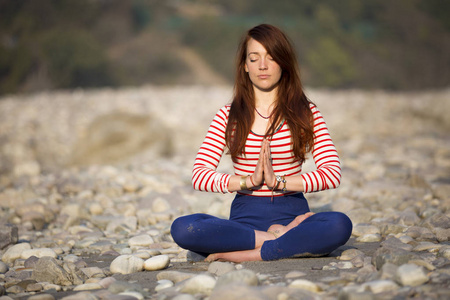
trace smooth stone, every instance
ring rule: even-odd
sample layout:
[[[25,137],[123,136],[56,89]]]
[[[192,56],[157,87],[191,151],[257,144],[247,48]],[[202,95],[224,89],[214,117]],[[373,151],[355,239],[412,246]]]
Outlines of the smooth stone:
[[[101,279],[98,283],[104,288],[109,288],[109,286],[113,283],[117,281],[114,277],[108,277]]]
[[[339,258],[341,260],[345,260],[343,261],[350,260],[351,260],[358,256],[364,256],[364,253],[361,251],[357,249],[349,249],[344,251],[343,251]]]
[[[98,296],[97,298],[92,292],[82,291],[81,292],[61,298],[61,300],[98,300]]]
[[[442,243],[445,242],[450,241],[450,229],[438,228],[436,228],[434,229],[435,235],[438,241]]]
[[[27,298],[29,299],[26,300],[55,300],[55,297],[53,295],[49,294],[39,294],[37,295],[33,295]]]
[[[394,281],[390,280],[377,280],[373,281],[367,282],[362,285],[366,290],[368,288],[371,292],[377,294],[387,292],[391,292],[395,291],[399,289],[399,287]]]
[[[102,206],[98,203],[92,203],[89,207],[89,211],[91,215],[101,215],[104,211]]]
[[[57,258],[57,254],[56,253],[53,249],[47,248],[35,248],[37,249],[32,249],[24,250],[21,255],[22,260],[23,259],[27,259],[33,256],[40,258],[44,257],[45,256],[56,258]]]
[[[358,237],[369,234],[380,234],[380,230],[377,226],[369,224],[357,224],[353,227],[352,234],[357,237]]]
[[[256,286],[260,283],[259,282],[258,278],[255,272],[247,269],[240,269],[242,270],[238,270],[227,273],[218,278],[217,283],[217,287],[219,287],[230,284],[234,283],[238,283],[250,286]]]
[[[197,299],[193,296],[189,294],[180,294],[171,299],[172,300],[195,300]]]
[[[161,280],[166,279],[176,283],[189,279],[197,275],[192,273],[187,273],[176,271],[162,271],[157,274],[157,280]]]
[[[5,263],[1,261],[0,262],[0,274],[5,274],[9,269],[8,265]]]
[[[144,291],[141,286],[137,284],[124,281],[114,281],[109,285],[108,290],[109,291],[114,294],[117,294],[129,291],[134,291],[139,293],[144,294]]]
[[[450,247],[444,247],[439,250],[439,255],[443,257],[445,257],[445,258],[450,260]]]
[[[27,285],[26,290],[28,292],[38,292],[42,290],[43,288],[42,284],[38,283],[32,283]]]
[[[288,273],[285,276],[286,279],[290,279],[295,278],[306,276],[307,274],[303,272],[299,271],[292,271]]]
[[[186,293],[194,295],[197,294],[201,294],[210,295],[216,284],[216,280],[212,277],[208,275],[201,274],[193,277],[187,280],[181,285],[180,289],[179,289],[181,293]]]
[[[22,253],[24,250],[28,250],[31,249],[31,245],[28,243],[21,243],[12,246],[6,250],[6,251],[2,256],[2,261],[6,263],[11,263],[15,261],[17,259],[21,258]]]
[[[153,271],[160,270],[164,269],[168,267],[170,263],[170,259],[169,256],[165,255],[157,255],[159,256],[155,256],[148,259],[144,262],[144,269],[148,271]]]
[[[128,245],[131,247],[136,247],[140,246],[145,247],[149,246],[154,243],[154,241],[152,237],[150,235],[146,234],[144,235],[134,236],[128,240]]]
[[[434,252],[438,252],[442,245],[437,244],[430,242],[421,242],[413,248],[413,251],[419,252],[424,251]]]
[[[169,288],[174,286],[174,283],[172,281],[168,280],[161,280],[157,281],[157,286],[155,287],[155,291],[158,292],[164,289]]]
[[[110,267],[110,271],[113,273],[129,274],[139,272],[143,270],[144,264],[144,260],[138,257],[131,255],[121,255],[113,260],[111,263]]]
[[[321,288],[316,284],[311,281],[304,279],[297,279],[295,280],[289,284],[289,288],[296,288],[310,291],[311,292],[317,293],[321,291]]]
[[[86,284],[82,284],[77,286],[72,290],[77,291],[94,290],[100,289],[104,288],[98,283],[84,283]]]
[[[273,299],[282,300],[284,299],[279,297],[271,298],[268,297],[259,290],[252,286],[243,285],[236,283],[231,284],[223,286],[214,289],[208,300],[266,300]],[[304,298],[293,298],[288,299],[306,299]]]
[[[208,272],[217,276],[221,276],[232,271],[236,270],[235,266],[233,264],[226,262],[220,262],[216,261],[211,263],[210,264],[208,268]]]
[[[119,295],[124,296],[129,296],[133,298],[134,299],[140,300],[144,300],[145,299],[143,295],[141,293],[134,291],[124,291],[126,292],[119,293]]]
[[[400,284],[404,286],[414,286],[412,287],[418,286],[425,283],[429,281],[428,277],[425,273],[422,267],[415,264],[404,264],[397,269],[396,276],[396,281]]]
[[[62,289],[62,287],[61,286],[56,284],[43,282],[42,285],[43,283],[43,290],[45,291],[52,290],[57,291],[61,291]]]
[[[380,234],[365,234],[363,235],[358,237],[356,240],[358,242],[366,243],[377,242],[381,241],[381,239],[382,239]]]
[[[390,263],[385,263],[382,267],[380,271],[380,278],[383,279],[394,280],[395,278],[398,267],[397,265]]]
[[[351,269],[355,267],[352,262],[348,261],[341,261],[336,264],[336,267],[339,269]]]
[[[89,278],[93,278],[93,277],[97,278],[101,277],[105,277],[105,274],[103,270],[98,267],[87,267],[79,269]]]
[[[171,209],[171,207],[168,201],[160,197],[159,197],[155,199],[152,204],[152,211],[156,213],[164,212]]]

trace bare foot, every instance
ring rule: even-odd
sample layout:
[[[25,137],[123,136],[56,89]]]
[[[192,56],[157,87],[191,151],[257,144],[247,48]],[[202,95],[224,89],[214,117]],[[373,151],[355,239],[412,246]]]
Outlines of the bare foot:
[[[232,252],[218,253],[210,254],[205,260],[206,262],[221,261],[226,261],[238,263],[246,261],[260,261],[262,260],[260,252],[260,248],[256,248],[258,249],[249,250],[237,251]]]
[[[304,214],[303,214],[296,217],[292,222],[285,226],[279,224],[275,224],[270,226],[267,232],[272,234],[277,238],[281,237],[283,235],[288,231],[297,226],[301,223],[306,219],[314,214],[313,212],[309,212]]]

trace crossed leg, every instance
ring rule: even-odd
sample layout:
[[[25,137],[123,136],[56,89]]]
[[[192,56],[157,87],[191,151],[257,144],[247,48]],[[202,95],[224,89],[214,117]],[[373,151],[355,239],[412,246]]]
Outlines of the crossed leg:
[[[209,262],[216,261],[229,261],[237,263],[247,261],[261,261],[261,248],[264,242],[268,240],[273,240],[280,237],[293,228],[297,226],[314,213],[310,212],[297,216],[292,222],[285,226],[276,224],[270,226],[267,232],[255,230],[255,249],[249,250],[237,251],[211,254],[204,260]]]

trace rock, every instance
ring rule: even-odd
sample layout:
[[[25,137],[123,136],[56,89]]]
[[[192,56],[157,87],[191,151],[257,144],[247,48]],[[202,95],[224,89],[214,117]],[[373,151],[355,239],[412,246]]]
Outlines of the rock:
[[[411,226],[406,230],[405,234],[417,240],[418,241],[434,241],[436,238],[432,231],[428,228],[415,226]]]
[[[223,286],[214,289],[209,299],[212,300],[256,300],[283,299],[281,298],[270,298],[265,295],[260,291],[251,286],[243,285],[236,283],[228,285]],[[291,299],[303,299],[301,298],[288,298]]]
[[[155,287],[155,291],[158,292],[164,289],[166,289],[174,286],[174,283],[172,281],[168,280],[160,280],[157,282],[157,286]]]
[[[421,224],[422,227],[425,227],[431,230],[435,228],[442,228],[446,229],[450,228],[450,218],[444,214],[442,213],[437,213],[424,220]]]
[[[377,242],[381,241],[381,235],[379,234],[365,234],[363,235],[358,237],[356,240],[358,242],[366,243]]]
[[[27,259],[33,256],[38,257],[36,258],[41,258],[45,256],[56,258],[57,258],[57,255],[53,249],[47,248],[37,248],[33,249],[29,249],[22,251],[21,258],[23,259]]]
[[[356,205],[356,201],[348,198],[339,198],[335,200],[331,203],[331,205],[332,211],[336,211],[345,213],[355,208]]]
[[[100,289],[104,288],[98,283],[87,283],[76,286],[73,290],[73,291],[77,291],[94,290]]]
[[[311,292],[317,293],[321,291],[321,288],[316,284],[311,281],[304,279],[297,279],[292,282],[289,285],[290,288],[296,288],[310,291]]]
[[[170,263],[170,259],[169,256],[165,255],[160,255],[147,259],[144,263],[144,269],[148,271],[162,270],[168,267]]]
[[[39,282],[47,282],[59,285],[65,286],[73,284],[73,279],[68,272],[59,266],[55,258],[51,257],[42,257],[36,264],[36,266],[32,274],[32,279],[33,279]]]
[[[26,300],[55,300],[55,297],[53,295],[49,294],[39,294],[37,295],[33,295],[27,298],[29,299]]]
[[[21,243],[12,246],[6,250],[2,257],[2,261],[6,263],[11,263],[15,261],[17,259],[21,258],[22,253],[24,250],[28,250],[31,249],[31,245],[28,243]]]
[[[141,286],[137,284],[132,283],[123,281],[114,281],[109,285],[108,290],[109,291],[114,294],[119,294],[124,292],[133,291],[143,294],[145,294],[145,293]]]
[[[164,212],[171,209],[171,207],[168,201],[160,197],[159,197],[155,199],[152,204],[152,211],[156,213]]]
[[[165,280],[163,279],[169,280],[175,283],[177,283],[191,278],[197,275],[192,273],[187,273],[176,271],[162,271],[157,274],[157,279],[160,280]]]
[[[18,240],[18,228],[16,225],[8,224],[0,224],[0,250],[5,248],[10,245],[16,244]]]
[[[8,264],[7,266],[4,262],[0,261],[0,274],[5,274],[9,269]]]
[[[171,299],[172,300],[195,300],[197,299],[193,296],[189,294],[180,294]]]
[[[291,271],[285,275],[286,280],[287,279],[290,279],[306,276],[307,274],[303,272],[297,271]]]
[[[381,243],[381,246],[387,249],[396,250],[400,250],[411,251],[413,248],[413,246],[402,242],[397,238],[390,236],[392,237],[388,237],[385,241]]]
[[[223,275],[217,280],[217,285],[215,286],[219,287],[230,284],[234,283],[238,283],[250,286],[256,286],[260,283],[259,282],[257,275],[253,271],[246,269],[240,269],[242,270],[238,270],[230,272],[229,272]]]
[[[383,279],[394,280],[395,278],[398,267],[397,265],[390,263],[385,263],[382,267],[380,271],[381,271],[380,278]]]
[[[108,289],[111,284],[117,281],[114,277],[108,277],[104,278],[98,282],[102,287]]]
[[[147,247],[154,243],[154,242],[151,236],[146,234],[144,235],[134,236],[128,240],[128,243],[130,247]]]
[[[340,257],[338,258],[341,260],[351,260],[358,256],[364,256],[364,253],[361,251],[357,249],[349,249],[344,251],[343,251]]]
[[[435,228],[434,230],[437,240],[441,243],[445,242],[450,241],[450,229],[439,228]]]
[[[380,231],[378,227],[374,225],[362,223],[363,224],[357,224],[353,227],[352,234],[353,235],[357,237],[358,237],[369,234],[380,234]]]
[[[103,270],[98,267],[87,267],[85,268],[81,268],[80,270],[89,278],[101,278],[105,277],[105,274]]]
[[[417,254],[400,249],[388,249],[383,247],[378,249],[374,254],[372,262],[378,270],[386,263],[391,263],[399,266],[408,263],[410,260],[419,259],[421,258]]]
[[[365,283],[362,285],[364,289],[369,289],[371,292],[376,294],[395,291],[399,289],[399,287],[394,281],[390,280],[374,280],[376,281],[372,281]]]
[[[217,276],[222,276],[222,275],[232,271],[236,270],[235,266],[233,264],[225,262],[213,262],[209,265],[208,270],[208,272]]]
[[[125,297],[129,296],[131,300],[131,297],[133,300],[135,299],[139,300],[143,300],[145,299],[143,295],[141,293],[133,291],[126,291],[118,294],[121,296],[125,296]]]
[[[424,272],[423,268],[415,264],[405,264],[400,266],[397,270],[396,275],[396,281],[400,284],[404,286],[414,286],[412,287],[418,286],[425,283],[429,280],[428,276]]]
[[[183,282],[179,290],[183,293],[186,293],[194,295],[197,294],[201,294],[210,295],[216,284],[216,280],[212,277],[208,275],[206,275],[201,274],[193,277]]]
[[[368,223],[372,219],[372,215],[369,209],[365,208],[358,208],[347,212],[347,216],[351,219],[352,223],[355,225],[362,223]]]
[[[144,260],[135,256],[131,255],[121,255],[113,260],[110,266],[110,271],[113,273],[129,274],[139,272],[143,270],[144,264]]]

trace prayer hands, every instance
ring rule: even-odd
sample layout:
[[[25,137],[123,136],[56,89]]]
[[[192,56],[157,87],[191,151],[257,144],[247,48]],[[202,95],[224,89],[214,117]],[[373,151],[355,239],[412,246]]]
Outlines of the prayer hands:
[[[262,184],[265,182],[269,188],[273,187],[276,183],[276,176],[273,169],[272,162],[270,147],[270,140],[266,138],[263,139],[259,159],[256,166],[254,174],[252,176],[253,181],[257,186]]]

